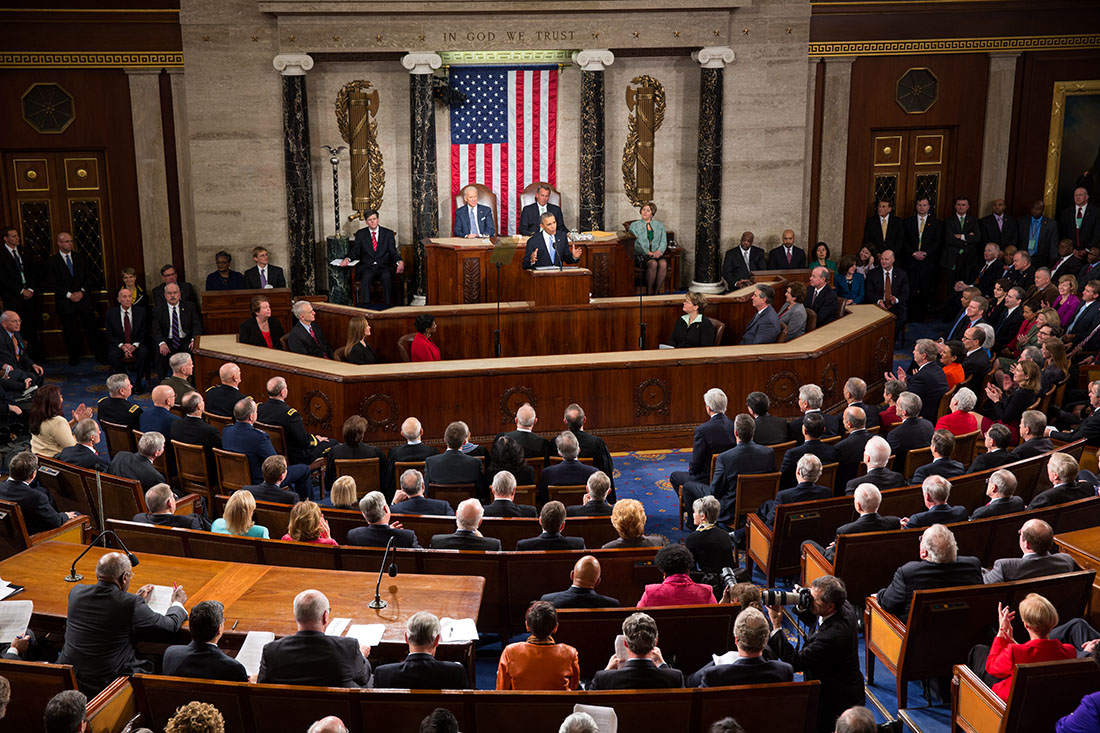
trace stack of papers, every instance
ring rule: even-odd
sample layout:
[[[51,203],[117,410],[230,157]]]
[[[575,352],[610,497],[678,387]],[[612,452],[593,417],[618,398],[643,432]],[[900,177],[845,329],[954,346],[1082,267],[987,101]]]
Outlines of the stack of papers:
[[[575,704],[573,711],[575,713],[586,713],[592,717],[598,726],[600,733],[617,733],[617,716],[613,708],[604,706],[598,706],[579,704]]]
[[[325,635],[332,636],[341,636],[352,620],[349,618],[332,618],[325,630]]]
[[[346,636],[357,639],[361,646],[367,646],[372,647],[377,646],[380,642],[385,630],[385,624],[353,624],[348,628]]]
[[[716,666],[731,664],[737,661],[739,657],[737,650],[733,650],[721,655],[712,655],[712,660]]]
[[[250,678],[258,675],[264,646],[275,639],[274,633],[266,631],[249,631],[243,644],[236,656],[237,660],[243,664]]]
[[[7,645],[16,637],[26,632],[33,612],[33,602],[29,600],[14,600],[0,603],[0,643]]]
[[[146,601],[147,605],[153,610],[162,615],[166,614],[168,609],[172,603],[172,596],[174,589],[168,586],[154,585],[152,592]]]
[[[441,626],[442,643],[476,641],[479,637],[476,626],[476,622],[472,618],[454,619],[445,617],[440,620]]]

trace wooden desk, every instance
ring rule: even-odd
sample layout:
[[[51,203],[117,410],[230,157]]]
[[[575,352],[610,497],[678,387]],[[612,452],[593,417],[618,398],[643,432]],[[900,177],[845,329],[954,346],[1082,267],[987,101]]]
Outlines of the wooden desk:
[[[1054,538],[1054,542],[1059,550],[1070,555],[1081,569],[1097,571],[1100,579],[1100,526],[1091,528],[1056,534]],[[1094,580],[1088,611],[1089,622],[1095,627],[1100,626],[1100,580]]]
[[[203,332],[207,334],[237,334],[243,321],[251,316],[251,301],[254,296],[261,295],[269,299],[272,309],[272,317],[278,318],[287,333],[291,322],[291,291],[286,288],[270,289],[215,291],[205,291],[201,293],[203,325]]]
[[[542,308],[550,306],[577,306],[589,303],[592,283],[592,274],[590,270],[578,267],[571,267],[555,270],[527,271],[531,286],[529,292],[533,295],[536,308]]]

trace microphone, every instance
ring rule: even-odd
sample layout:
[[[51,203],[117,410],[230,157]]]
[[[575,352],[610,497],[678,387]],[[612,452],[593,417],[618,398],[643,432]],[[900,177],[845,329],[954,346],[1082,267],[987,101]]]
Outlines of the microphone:
[[[392,535],[387,544],[382,560],[376,585],[375,599],[368,604],[368,608],[379,610],[387,607],[388,603],[380,598],[380,585],[383,574],[386,568],[386,561],[394,542]],[[389,573],[390,577],[396,577],[397,573],[396,563],[392,562],[389,567]]]
[[[125,545],[115,532],[111,530],[104,530],[95,537],[90,543],[78,556],[73,562],[70,571],[69,575],[65,577],[65,581],[70,582],[77,582],[83,579],[83,575],[77,574],[75,570],[76,565],[99,540],[110,534],[116,540],[123,551],[126,555],[132,567],[139,566],[139,558],[128,550]]]

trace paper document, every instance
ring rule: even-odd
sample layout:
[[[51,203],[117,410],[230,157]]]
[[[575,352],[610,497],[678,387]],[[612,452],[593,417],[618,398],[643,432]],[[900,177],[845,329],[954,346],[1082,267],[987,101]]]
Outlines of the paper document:
[[[441,618],[442,636],[442,642],[464,642],[477,640],[479,636],[476,626],[476,622],[472,618],[457,619],[445,618]]]
[[[351,619],[349,618],[332,618],[324,633],[329,636],[341,636],[350,623]]]
[[[26,632],[33,612],[33,602],[29,600],[13,600],[0,603],[0,643],[8,644],[17,636]]]
[[[586,713],[592,717],[598,726],[600,733],[617,733],[618,722],[616,713],[612,707],[575,704],[573,711],[575,713]]]
[[[11,584],[0,578],[0,600],[6,598],[11,595],[18,592],[23,589],[22,586]]]
[[[172,603],[172,596],[174,589],[168,586],[154,585],[152,592],[146,601],[147,605],[153,610],[164,616]]]
[[[358,640],[361,646],[365,645],[372,647],[377,646],[380,642],[385,630],[385,624],[353,624],[348,629],[346,636],[354,638]]]
[[[662,343],[663,344],[659,344],[659,349],[672,349],[676,348],[671,345]]]
[[[267,631],[249,631],[241,648],[235,657],[245,668],[250,678],[258,675],[264,646],[275,639],[274,633]]]
[[[626,635],[620,634],[616,636],[614,643],[615,654],[619,661],[624,663],[628,658],[628,651],[625,644]]]
[[[733,650],[721,655],[712,655],[712,660],[716,666],[722,665],[731,664],[737,661],[739,657],[737,650]]]
[[[333,266],[342,266],[343,258],[338,258],[333,260],[329,263]],[[360,260],[353,260],[348,263],[348,267],[354,266],[358,264]]]

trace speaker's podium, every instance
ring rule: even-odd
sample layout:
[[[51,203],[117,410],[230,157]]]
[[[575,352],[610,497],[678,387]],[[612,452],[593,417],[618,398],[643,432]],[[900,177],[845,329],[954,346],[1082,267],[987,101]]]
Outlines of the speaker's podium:
[[[549,306],[562,306],[587,304],[590,300],[592,272],[588,269],[579,267],[566,267],[561,269],[553,268],[524,270],[532,279],[528,292],[532,294],[536,307]]]

